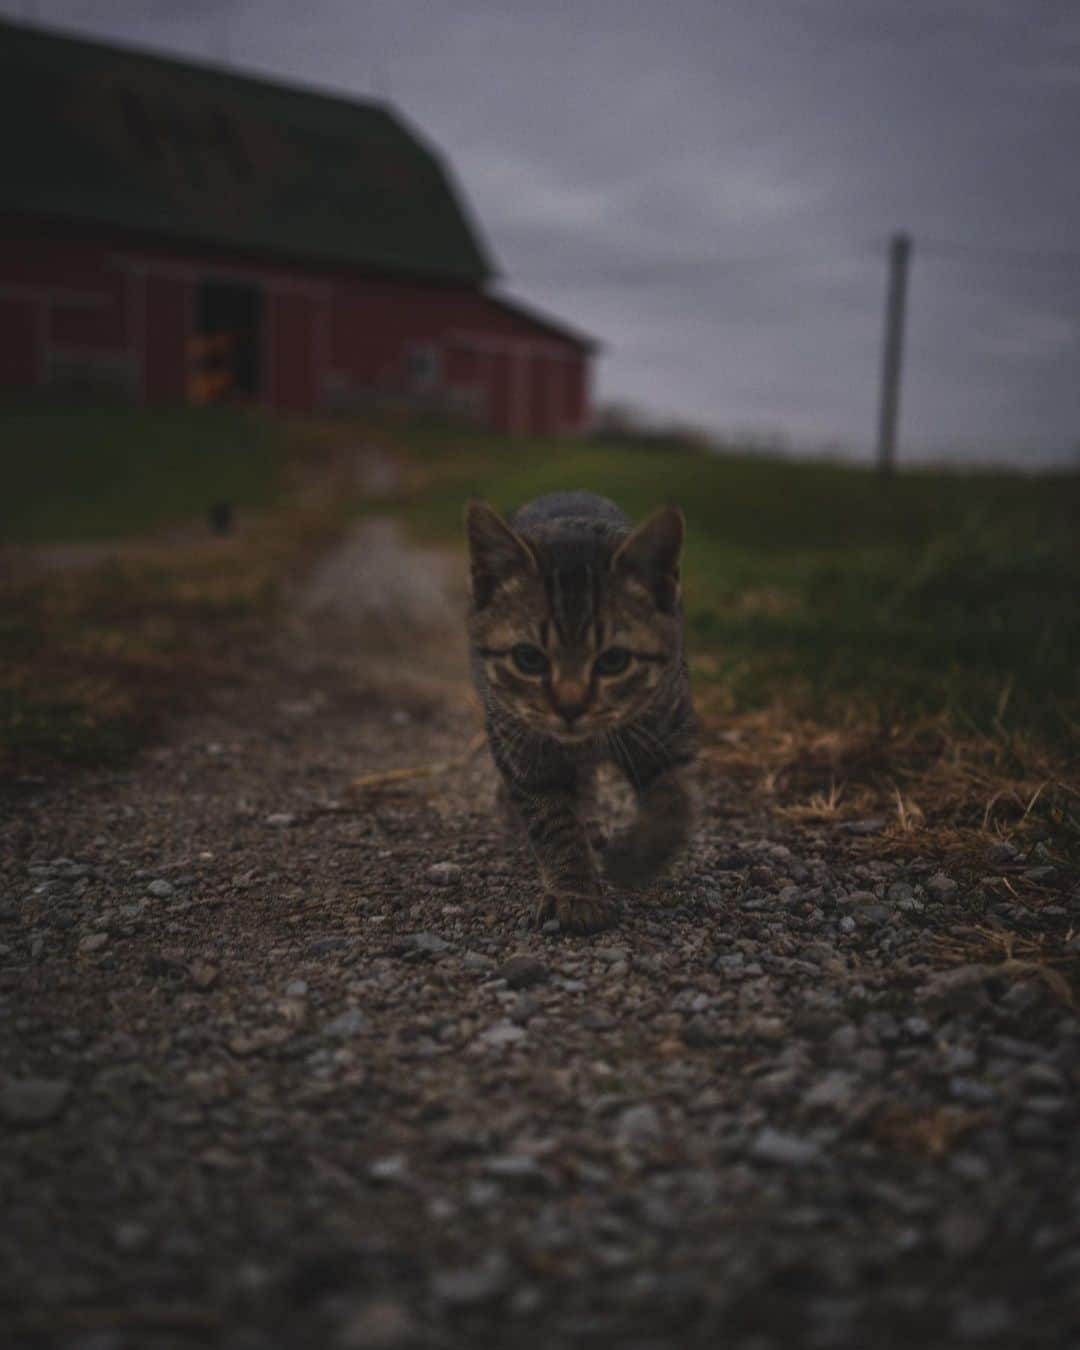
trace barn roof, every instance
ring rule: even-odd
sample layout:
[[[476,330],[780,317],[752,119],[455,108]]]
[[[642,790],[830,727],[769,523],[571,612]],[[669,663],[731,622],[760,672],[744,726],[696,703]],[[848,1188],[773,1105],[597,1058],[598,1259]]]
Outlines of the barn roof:
[[[492,275],[492,265],[445,164],[392,109],[378,102],[355,100],[0,21],[0,209],[98,226],[114,226],[168,237],[272,251],[291,256],[460,282],[479,283]]]

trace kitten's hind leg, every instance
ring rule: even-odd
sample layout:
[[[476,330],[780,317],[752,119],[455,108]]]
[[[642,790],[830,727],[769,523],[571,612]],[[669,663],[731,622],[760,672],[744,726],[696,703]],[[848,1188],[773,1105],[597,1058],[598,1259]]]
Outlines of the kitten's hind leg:
[[[691,796],[677,769],[672,769],[661,774],[639,790],[636,815],[631,825],[613,839],[604,855],[604,873],[610,881],[622,887],[632,887],[644,885],[662,871],[686,843],[692,821]]]

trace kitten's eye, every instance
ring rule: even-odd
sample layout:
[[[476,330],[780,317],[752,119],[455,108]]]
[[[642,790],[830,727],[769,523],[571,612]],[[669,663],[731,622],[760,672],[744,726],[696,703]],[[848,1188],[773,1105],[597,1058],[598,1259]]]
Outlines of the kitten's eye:
[[[511,657],[514,664],[521,673],[533,676],[545,674],[549,664],[546,656],[542,650],[532,644],[524,643],[518,643],[511,650]]]
[[[631,654],[627,649],[619,647],[611,647],[601,652],[594,661],[594,669],[599,676],[615,676],[626,670],[631,660]]]

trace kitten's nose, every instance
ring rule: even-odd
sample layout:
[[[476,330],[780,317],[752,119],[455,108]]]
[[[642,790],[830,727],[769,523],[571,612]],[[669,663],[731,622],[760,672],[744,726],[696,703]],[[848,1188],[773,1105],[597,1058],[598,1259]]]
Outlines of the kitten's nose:
[[[552,702],[557,713],[571,726],[586,710],[588,699],[588,689],[583,683],[575,681],[560,681],[552,687]]]

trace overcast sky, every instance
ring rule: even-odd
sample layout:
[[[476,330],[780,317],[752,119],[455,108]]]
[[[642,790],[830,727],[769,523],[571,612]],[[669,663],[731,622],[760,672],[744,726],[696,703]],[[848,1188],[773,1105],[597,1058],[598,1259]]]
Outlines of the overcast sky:
[[[888,234],[905,227],[915,239],[901,441],[908,453],[951,450],[1031,458],[1080,447],[1080,3],[1062,0],[304,0],[0,0],[0,12],[102,37],[116,38],[358,95],[387,97],[448,156],[504,274],[504,288],[597,335],[608,345],[598,367],[598,394],[725,432],[777,433],[799,446],[836,442],[865,451],[873,438]]]

